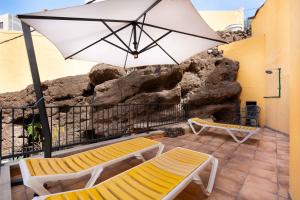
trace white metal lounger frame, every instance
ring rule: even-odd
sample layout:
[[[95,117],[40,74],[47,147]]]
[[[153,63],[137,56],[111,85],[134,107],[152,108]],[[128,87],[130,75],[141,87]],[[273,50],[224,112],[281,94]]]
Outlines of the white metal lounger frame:
[[[189,175],[184,179],[170,192],[164,197],[163,196],[162,200],[171,200],[173,199],[181,192],[193,181],[200,186],[204,193],[208,196],[210,195],[213,189],[218,167],[218,159],[211,155],[207,154],[204,154],[208,156],[208,159],[197,168]],[[207,187],[206,188],[202,180],[199,175],[207,166],[207,165],[211,163],[212,164],[211,169],[211,171]],[[45,195],[47,196],[42,196],[33,198],[33,200],[44,200],[50,195]],[[78,189],[80,190],[72,190],[75,191],[79,191],[83,189]],[[146,162],[150,162],[152,160],[150,160]],[[180,148],[182,147],[178,147],[176,148]]]
[[[206,129],[209,128],[216,128],[225,130],[236,142],[240,144],[245,142],[247,140],[252,136],[256,134],[260,129],[261,128],[257,128],[254,130],[250,130],[235,128],[224,127],[215,125],[210,125],[198,122],[196,122],[191,119],[189,119],[188,122],[192,130],[195,135],[198,135]],[[243,139],[239,140],[235,135],[233,131],[242,132],[247,134]],[[195,124],[202,127],[201,128],[198,132],[197,132],[194,127],[193,124]]]
[[[76,179],[86,175],[91,175],[90,179],[85,186],[85,188],[91,187],[94,185],[104,168],[132,157],[135,157],[144,161],[145,160],[142,154],[153,149],[158,148],[157,156],[161,154],[165,146],[161,143],[158,143],[151,146],[129,154],[120,157],[106,162],[90,168],[83,170],[79,172],[62,174],[58,174],[39,176],[32,176],[30,173],[28,168],[26,164],[26,159],[20,160],[19,164],[24,184],[34,190],[35,193],[39,195],[46,195],[51,194],[44,186],[45,183],[50,181],[67,180],[72,179]]]

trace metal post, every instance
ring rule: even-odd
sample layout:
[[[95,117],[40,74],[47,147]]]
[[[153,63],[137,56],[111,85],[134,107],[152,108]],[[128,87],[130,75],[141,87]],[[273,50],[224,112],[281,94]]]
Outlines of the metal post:
[[[51,157],[51,153],[52,139],[50,132],[46,109],[42,91],[40,78],[36,59],[33,43],[31,34],[30,30],[30,26],[22,22],[22,27],[24,35],[25,43],[29,62],[34,86],[36,97],[38,104],[39,113],[42,126],[42,131],[44,138],[43,148],[45,157]]]

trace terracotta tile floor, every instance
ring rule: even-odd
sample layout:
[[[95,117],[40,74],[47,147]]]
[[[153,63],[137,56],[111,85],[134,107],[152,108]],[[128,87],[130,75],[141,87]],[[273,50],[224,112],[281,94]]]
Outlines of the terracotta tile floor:
[[[239,145],[233,141],[231,137],[211,129],[210,131],[200,136],[196,136],[192,134],[187,134],[175,138],[159,137],[153,138],[162,142],[166,145],[165,152],[175,147],[179,146],[215,155],[219,160],[219,167],[214,189],[210,197],[205,196],[198,185],[192,183],[175,199],[182,200],[206,199],[215,200],[229,200],[233,199],[242,200],[283,200],[288,199],[288,180],[289,140],[288,136],[264,128],[258,139],[249,139],[246,143]],[[98,182],[102,181],[141,163],[141,161],[133,158],[106,169]],[[88,177],[84,177],[79,180],[74,180],[52,183],[48,185],[52,192],[57,192],[81,188],[83,187]],[[23,185],[12,187],[12,195],[14,200],[25,199],[31,199],[33,195],[33,191]],[[204,181],[207,181],[210,169],[208,167],[201,175]],[[155,152],[145,155],[146,158],[151,158]]]

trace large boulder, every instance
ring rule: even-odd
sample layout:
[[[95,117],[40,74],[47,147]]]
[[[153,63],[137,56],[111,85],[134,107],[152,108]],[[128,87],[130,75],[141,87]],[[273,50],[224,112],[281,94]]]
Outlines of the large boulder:
[[[157,92],[144,93],[138,94],[131,98],[125,101],[125,103],[132,104],[176,104],[180,103],[181,97],[181,88],[178,86],[173,89],[169,90],[164,90]]]
[[[182,77],[182,70],[178,67],[170,67],[166,66],[162,67],[151,67],[139,70],[134,71],[127,75],[118,79],[108,81],[95,87],[95,91],[94,104],[101,105],[108,105],[122,103],[126,100],[138,94],[145,93],[158,92],[164,90],[168,90],[172,89],[181,81]]]
[[[227,82],[225,83],[223,82],[217,85],[211,85],[208,87],[204,87],[198,88],[194,90],[190,93],[188,95],[188,102],[192,104],[197,106],[201,106],[209,104],[217,104],[228,101],[229,100],[234,98],[238,98],[239,95],[241,91],[241,87],[239,83],[235,82]]]
[[[94,66],[91,70],[89,74],[89,77],[91,85],[95,86],[103,83],[109,80],[117,79],[125,75],[126,73],[124,69],[123,68],[101,63],[103,64],[98,64]]]

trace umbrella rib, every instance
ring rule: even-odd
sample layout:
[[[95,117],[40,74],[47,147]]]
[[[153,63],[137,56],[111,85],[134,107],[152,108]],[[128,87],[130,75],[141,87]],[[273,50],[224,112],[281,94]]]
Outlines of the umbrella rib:
[[[157,28],[163,30],[171,31],[177,33],[186,35],[196,37],[203,39],[209,40],[222,43],[226,44],[228,42],[226,42],[222,40],[211,38],[207,37],[194,34],[184,32],[175,30],[162,27],[151,24],[145,23],[143,23],[145,27],[146,26],[154,28]],[[141,22],[136,22],[139,24],[141,24]]]
[[[160,37],[145,47],[140,51],[137,53],[142,53],[152,48],[157,45],[157,42],[164,38],[172,32],[173,31],[168,31],[168,32],[164,34]]]
[[[152,9],[163,0],[158,0],[156,1],[149,7],[138,17],[137,18],[135,21],[137,21],[141,18]]]
[[[124,65],[124,70],[126,67],[128,58],[129,52],[127,52]],[[132,27],[131,35],[129,41],[129,45],[130,45],[132,38],[134,29]]]
[[[129,51],[111,42],[105,39],[102,40],[107,43],[120,49],[128,53],[131,53]]]
[[[178,65],[180,64],[169,54],[169,53],[156,42],[155,41],[146,31],[141,29],[141,28],[137,23],[137,25],[150,39],[154,42],[155,42],[156,45],[169,57]]]
[[[104,37],[103,37],[100,39],[94,42],[80,50],[74,53],[69,56],[68,56],[64,59],[68,59],[87,49],[100,42],[109,37],[113,35],[113,33],[111,33],[109,34]],[[118,32],[126,28],[132,24],[128,24],[116,30],[115,32]]]
[[[139,36],[138,42],[137,45],[137,49],[139,46],[142,34],[142,30],[141,30]],[[146,14],[144,14],[143,20],[141,28],[142,29],[143,29],[146,17]]]
[[[127,45],[117,34],[113,29],[112,31],[112,29],[106,22],[102,21],[103,24],[112,32],[115,37],[117,37],[117,38],[128,50],[128,51],[132,53],[132,51],[128,45],[127,47]]]

